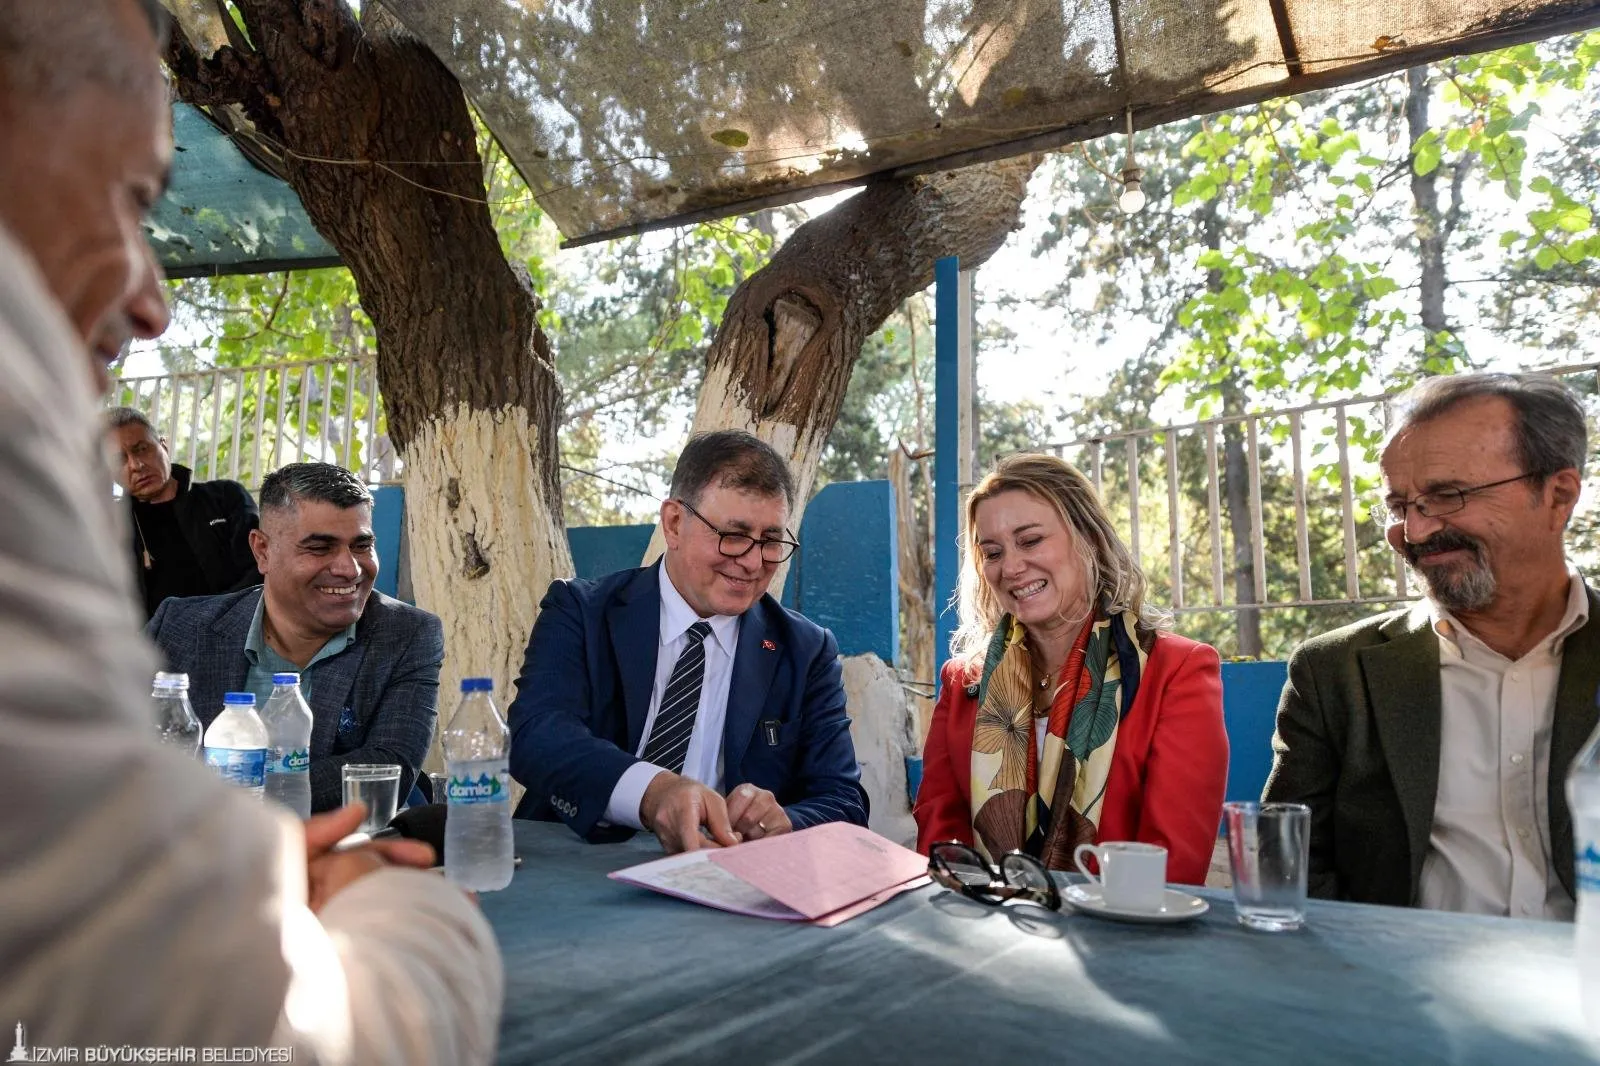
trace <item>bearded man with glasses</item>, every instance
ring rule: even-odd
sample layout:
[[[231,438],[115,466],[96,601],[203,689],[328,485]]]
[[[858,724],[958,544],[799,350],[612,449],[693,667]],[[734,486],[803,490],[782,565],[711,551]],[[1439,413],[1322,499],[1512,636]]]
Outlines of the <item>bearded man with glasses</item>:
[[[756,839],[828,821],[867,822],[867,803],[849,730],[837,645],[831,633],[777,603],[766,590],[798,545],[786,526],[795,502],[794,480],[783,458],[770,446],[747,432],[721,431],[694,436],[680,456],[660,518],[666,553],[656,564],[591,580],[555,581],[542,602],[509,715],[512,775],[528,788],[517,816],[561,821],[595,843],[651,830],[669,853]]]
[[[1575,397],[1555,379],[1539,375],[1473,374],[1431,379],[1408,393],[1381,456],[1384,498],[1374,514],[1426,593],[1421,603],[1313,638],[1294,652],[1278,712],[1274,764],[1264,799],[1307,803],[1312,808],[1310,892],[1326,898],[1487,914],[1570,920],[1574,914],[1572,822],[1564,794],[1565,770],[1596,723],[1595,698],[1600,681],[1600,625],[1589,624],[1600,602],[1565,556],[1564,534],[1579,497],[1587,446],[1586,415]]]

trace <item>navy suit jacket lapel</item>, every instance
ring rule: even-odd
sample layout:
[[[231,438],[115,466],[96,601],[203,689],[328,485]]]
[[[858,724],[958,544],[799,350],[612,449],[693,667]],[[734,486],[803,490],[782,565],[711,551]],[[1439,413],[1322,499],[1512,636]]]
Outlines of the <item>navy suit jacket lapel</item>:
[[[742,761],[764,711],[781,652],[775,645],[769,647],[767,616],[769,597],[764,597],[741,618],[726,710],[723,752],[724,777],[729,787],[743,781]]]
[[[606,620],[620,686],[627,729],[627,752],[632,753],[638,750],[652,698],[660,640],[660,620],[661,606],[659,569],[663,565],[659,562],[642,570],[632,581],[628,582],[606,612]]]
[[[249,666],[245,651],[245,645],[254,614],[263,592],[258,589],[250,594],[243,596],[215,620],[212,627],[215,639],[210,642],[211,652],[207,657],[208,667],[213,673],[207,684],[197,684],[192,687],[200,691],[236,692],[244,690]],[[219,709],[212,708],[213,715]]]
[[[369,643],[371,624],[369,620],[372,600],[358,627],[354,639],[343,651],[316,665],[309,701],[313,715],[311,754],[315,757],[331,754],[335,744],[343,711],[351,705],[351,694]]]

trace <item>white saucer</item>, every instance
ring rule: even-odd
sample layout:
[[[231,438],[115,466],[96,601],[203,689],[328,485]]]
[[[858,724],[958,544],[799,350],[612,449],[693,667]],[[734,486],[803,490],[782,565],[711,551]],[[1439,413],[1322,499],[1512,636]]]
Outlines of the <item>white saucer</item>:
[[[1141,923],[1172,923],[1190,920],[1206,914],[1210,904],[1202,898],[1172,889],[1165,889],[1161,907],[1154,911],[1134,910],[1110,907],[1104,900],[1101,886],[1094,884],[1074,884],[1063,888],[1061,895],[1072,907],[1081,913],[1113,920]]]

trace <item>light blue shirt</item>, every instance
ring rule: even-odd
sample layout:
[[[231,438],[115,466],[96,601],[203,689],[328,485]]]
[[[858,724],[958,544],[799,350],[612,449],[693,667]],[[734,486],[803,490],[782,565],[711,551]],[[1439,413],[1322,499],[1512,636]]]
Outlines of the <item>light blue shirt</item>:
[[[341,653],[353,641],[356,630],[356,622],[331,637],[316,653],[303,669],[280,655],[266,644],[263,631],[265,595],[263,590],[246,637],[244,650],[249,665],[245,681],[245,690],[255,694],[258,713],[274,689],[272,675],[276,673],[299,673],[302,696],[310,703],[313,680],[312,668],[319,662]]]

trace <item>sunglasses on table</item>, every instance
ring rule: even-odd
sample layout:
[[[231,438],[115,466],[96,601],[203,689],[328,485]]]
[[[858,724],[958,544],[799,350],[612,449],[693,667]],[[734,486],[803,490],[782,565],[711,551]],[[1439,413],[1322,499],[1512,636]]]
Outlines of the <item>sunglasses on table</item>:
[[[982,903],[998,906],[1009,900],[1020,899],[1054,910],[1060,910],[1061,899],[1053,878],[1038,859],[1019,850],[1002,855],[997,866],[988,862],[974,847],[955,841],[933,844],[929,851],[928,875],[944,887]]]

